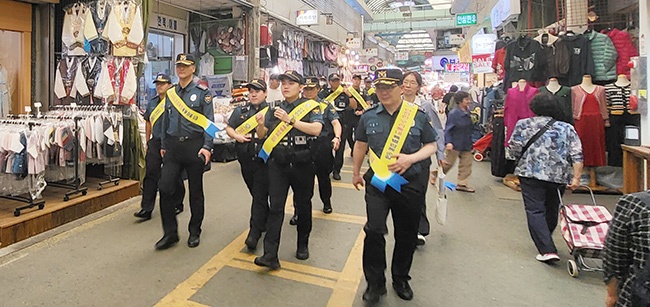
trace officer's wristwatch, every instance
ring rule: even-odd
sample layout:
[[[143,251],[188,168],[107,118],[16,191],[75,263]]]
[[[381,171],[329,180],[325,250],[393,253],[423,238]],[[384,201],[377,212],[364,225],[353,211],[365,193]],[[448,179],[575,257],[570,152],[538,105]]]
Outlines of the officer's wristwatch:
[[[288,124],[290,125],[294,125],[296,121],[297,120],[293,117],[292,117],[289,122]]]

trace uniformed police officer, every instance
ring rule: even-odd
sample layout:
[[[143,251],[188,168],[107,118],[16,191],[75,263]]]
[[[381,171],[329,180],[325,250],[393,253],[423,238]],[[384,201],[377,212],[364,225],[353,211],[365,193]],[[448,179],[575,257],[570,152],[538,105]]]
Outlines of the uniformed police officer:
[[[134,216],[144,221],[151,219],[151,215],[154,208],[158,185],[160,178],[162,163],[161,150],[162,121],[159,121],[160,117],[153,119],[151,117],[153,111],[166,96],[166,92],[171,86],[171,80],[168,75],[161,73],[155,77],[154,82],[156,89],[158,95],[149,102],[144,117],[146,121],[145,129],[147,142],[146,161],[146,173],[143,182],[143,190],[141,204],[141,210],[135,213]],[[181,177],[178,177],[176,191],[178,194],[175,198],[181,200],[175,207],[175,213],[178,214],[183,211],[183,206],[182,201],[185,195],[185,188]]]
[[[330,214],[333,210],[331,204],[331,200],[332,190],[331,181],[329,176],[333,168],[334,157],[331,150],[336,150],[340,147],[342,129],[339,121],[338,114],[331,104],[327,103],[321,103],[321,109],[323,120],[323,128],[319,136],[313,144],[312,149],[314,153],[314,158],[320,198],[323,203],[323,213]],[[318,93],[320,89],[319,81],[317,77],[308,77],[302,93],[303,98],[317,100],[318,102]]]
[[[282,90],[285,100],[276,108],[267,112],[264,125],[258,126],[258,135],[271,137],[274,130],[282,121],[293,127],[273,150],[268,161],[269,173],[269,179],[270,210],[266,227],[267,231],[264,240],[264,255],[255,259],[255,265],[268,267],[273,270],[280,268],[278,253],[286,200],[290,186],[294,193],[294,203],[299,217],[297,227],[298,236],[296,258],[303,260],[309,257],[308,243],[312,225],[311,213],[312,213],[311,199],[313,195],[315,170],[309,140],[321,134],[323,123],[321,113],[317,103],[304,117],[298,119],[289,115],[294,109],[302,107],[309,99],[300,98],[300,93],[305,83],[303,76],[295,71],[290,70],[281,75]]]
[[[405,134],[391,133],[392,125],[401,121],[400,110],[416,106],[403,104],[400,85],[404,76],[400,69],[377,69],[375,82],[377,95],[381,103],[368,109],[361,117],[356,134],[353,171],[353,183],[357,189],[365,185],[365,194],[367,217],[367,222],[364,228],[366,235],[364,242],[363,267],[368,286],[363,295],[363,301],[376,303],[386,291],[384,272],[386,268],[385,236],[388,232],[386,222],[389,211],[392,211],[394,224],[395,244],[391,268],[393,287],[401,299],[410,300],[414,297],[408,282],[410,269],[416,245],[421,209],[424,204],[426,187],[428,183],[430,158],[436,151],[436,135],[426,114],[420,110],[416,112],[413,123]],[[372,150],[379,158],[383,155],[384,145],[392,139],[407,137],[399,153],[394,155],[394,162],[386,161],[390,172],[403,176],[408,182],[401,186],[401,193],[390,186],[386,186],[384,193],[371,181],[374,175],[373,167],[361,178],[360,169],[368,149]]]
[[[245,241],[246,246],[251,250],[255,250],[262,234],[265,230],[269,209],[269,194],[268,187],[269,181],[267,164],[257,156],[265,138],[259,138],[256,131],[256,125],[264,125],[265,114],[263,110],[269,106],[266,101],[267,85],[264,80],[255,79],[247,84],[250,102],[237,107],[230,117],[226,130],[229,136],[237,141],[235,145],[243,178],[252,197],[250,225],[249,233]]]
[[[333,98],[332,102],[339,116],[339,120],[342,127],[342,132],[341,137],[343,141],[351,137],[352,131],[352,127],[350,123],[354,114],[357,104],[355,100],[351,100],[345,91]],[[333,173],[333,179],[337,180],[341,180],[340,173],[343,163],[343,157],[345,149],[345,142],[342,142],[335,154],[335,159]],[[319,97],[324,99],[333,94],[341,85],[341,79],[338,73],[331,73],[328,78],[330,85],[330,89]]]
[[[348,138],[343,140],[343,142],[347,142],[351,149],[351,155],[353,154],[354,144],[354,132],[359,122],[360,117],[364,111],[363,105],[356,100],[349,91],[349,88],[347,94],[349,94],[351,100],[354,100],[356,103],[356,107],[353,111],[352,115],[350,115],[349,125],[351,128],[351,130],[346,137]],[[352,79],[352,88],[354,88],[361,97],[363,99],[369,104],[368,101],[370,101],[369,97],[367,97],[361,89],[361,74],[353,74]]]
[[[183,114],[187,114],[190,109],[201,114],[210,121],[214,121],[214,114],[212,98],[205,86],[197,84],[192,80],[196,69],[194,56],[188,54],[179,54],[176,59],[176,73],[180,82],[168,91],[163,122],[163,134],[161,155],[163,156],[163,166],[160,184],[161,198],[161,211],[164,234],[163,238],[156,243],[155,247],[160,250],[169,248],[179,241],[177,220],[174,211],[174,205],[179,202],[175,193],[176,185],[176,180],[180,177],[183,170],[187,172],[189,187],[191,216],[189,224],[189,237],[187,243],[189,247],[197,247],[200,242],[201,227],[204,215],[203,175],[205,165],[210,162],[213,139],[198,123],[189,120],[180,113],[179,108],[183,109]]]

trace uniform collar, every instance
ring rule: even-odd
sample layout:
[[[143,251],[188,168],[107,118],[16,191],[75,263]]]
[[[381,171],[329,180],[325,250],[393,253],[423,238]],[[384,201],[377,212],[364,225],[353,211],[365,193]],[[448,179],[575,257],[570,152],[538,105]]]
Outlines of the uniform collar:
[[[377,108],[377,114],[381,113],[382,112],[386,112],[384,113],[388,114],[388,112],[385,108],[383,104],[379,103],[378,107]],[[399,112],[400,109],[402,105],[403,102],[404,104],[404,101],[401,102],[399,106],[396,110],[395,114],[392,115],[394,115]]]
[[[252,108],[251,109],[258,111],[268,106],[268,104],[265,99],[265,101],[261,102],[257,107],[251,103],[248,105]]]
[[[195,85],[195,83],[193,79],[185,88],[181,87],[180,83],[178,83],[178,86],[179,90],[187,91],[186,90],[191,88],[193,88],[191,87]]]

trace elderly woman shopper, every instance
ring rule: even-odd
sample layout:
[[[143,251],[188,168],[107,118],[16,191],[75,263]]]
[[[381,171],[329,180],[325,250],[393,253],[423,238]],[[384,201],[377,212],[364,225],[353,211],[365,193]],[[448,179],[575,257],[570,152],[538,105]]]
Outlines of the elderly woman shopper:
[[[473,124],[471,119],[469,107],[471,102],[470,95],[466,92],[461,92],[454,93],[453,100],[457,103],[457,107],[452,110],[448,116],[444,135],[446,160],[442,162],[443,170],[445,174],[451,169],[457,160],[459,160],[458,173],[457,190],[464,192],[475,193],[474,189],[468,186],[468,179],[472,172],[473,157],[472,150],[473,143],[471,137],[473,130]]]
[[[576,131],[570,124],[556,120],[556,116],[563,114],[556,97],[549,94],[537,94],[531,102],[530,107],[536,116],[518,121],[509,142],[509,150],[519,160],[514,173],[520,178],[522,193],[530,235],[539,253],[535,258],[540,262],[552,262],[560,260],[552,238],[552,233],[557,226],[560,201],[558,191],[562,194],[567,186],[572,189],[578,187],[583,165],[582,145]]]

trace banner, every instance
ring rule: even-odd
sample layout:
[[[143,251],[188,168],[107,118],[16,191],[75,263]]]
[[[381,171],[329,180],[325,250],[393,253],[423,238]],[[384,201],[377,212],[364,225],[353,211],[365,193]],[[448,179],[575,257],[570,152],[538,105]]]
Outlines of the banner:
[[[481,54],[479,55],[473,55],[472,58],[472,66],[473,72],[474,74],[483,73],[493,73],[492,65],[493,57],[491,54]]]

